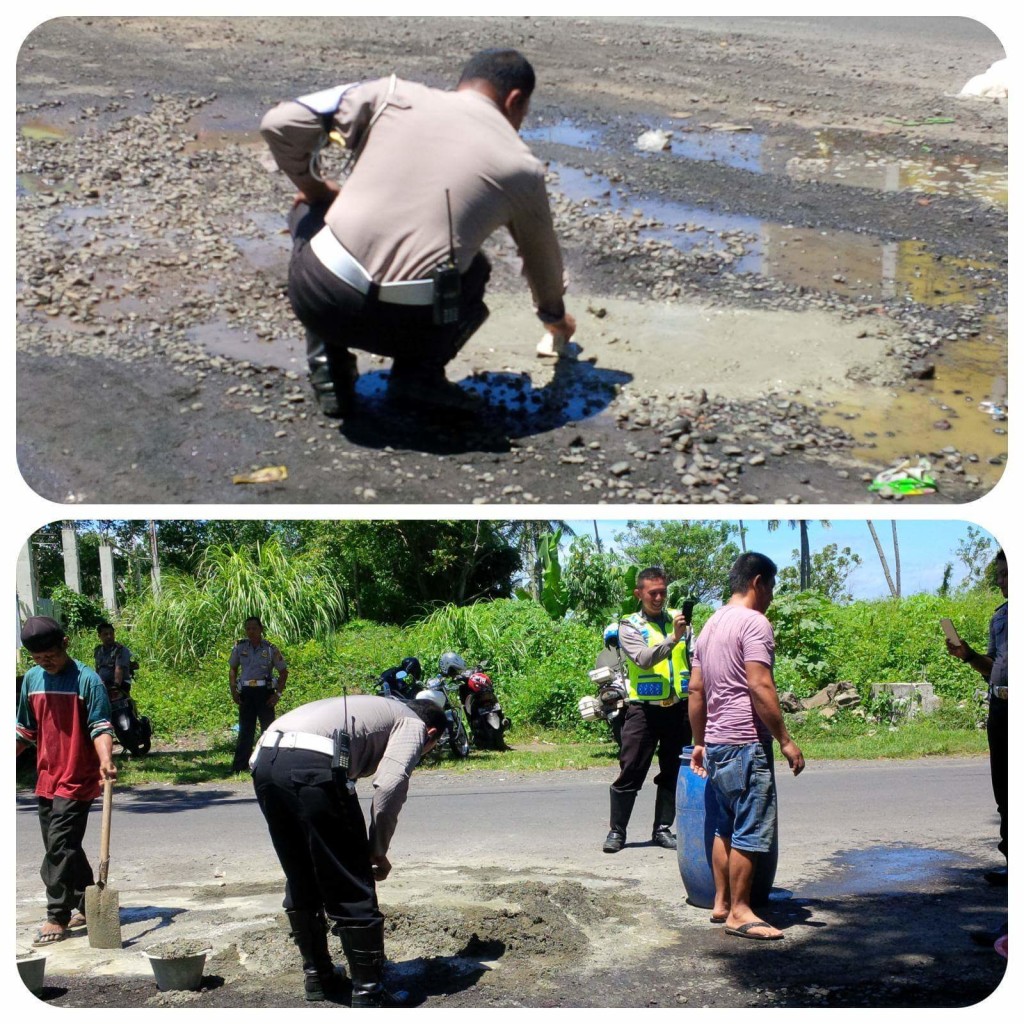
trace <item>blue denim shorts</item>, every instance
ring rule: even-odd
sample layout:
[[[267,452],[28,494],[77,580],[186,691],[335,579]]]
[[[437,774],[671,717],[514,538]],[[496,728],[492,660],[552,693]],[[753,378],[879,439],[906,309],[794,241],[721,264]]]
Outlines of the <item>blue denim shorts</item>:
[[[708,782],[713,788],[720,810],[715,832],[738,849],[753,853],[769,853],[776,834],[776,796],[772,748],[770,744],[756,742],[742,745],[711,744],[705,748],[705,764],[708,774]]]

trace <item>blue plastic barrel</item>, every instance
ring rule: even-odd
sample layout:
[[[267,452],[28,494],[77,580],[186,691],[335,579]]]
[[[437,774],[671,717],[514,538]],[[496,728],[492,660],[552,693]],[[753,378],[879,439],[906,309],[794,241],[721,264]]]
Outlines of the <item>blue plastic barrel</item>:
[[[676,795],[677,860],[688,902],[698,907],[711,908],[714,904],[714,880],[711,866],[714,835],[719,809],[713,788],[707,785],[707,780],[691,770],[690,763],[693,747],[688,745],[682,750]],[[775,878],[778,856],[778,828],[771,851],[758,857],[752,889],[751,905],[758,906],[767,902]]]

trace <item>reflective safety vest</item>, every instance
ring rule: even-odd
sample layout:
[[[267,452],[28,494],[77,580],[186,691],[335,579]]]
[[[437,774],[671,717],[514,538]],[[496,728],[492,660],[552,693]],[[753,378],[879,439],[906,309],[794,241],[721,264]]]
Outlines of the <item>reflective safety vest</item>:
[[[629,657],[625,659],[628,672],[628,699],[643,701],[665,701],[674,695],[682,700],[688,697],[689,670],[685,639],[674,646],[669,657],[646,669],[639,667]],[[658,625],[646,619],[641,613],[637,612],[625,617],[624,621],[636,628],[649,647],[657,646],[663,642],[668,634],[662,633]],[[665,614],[667,623],[671,623],[678,611],[666,608]]]

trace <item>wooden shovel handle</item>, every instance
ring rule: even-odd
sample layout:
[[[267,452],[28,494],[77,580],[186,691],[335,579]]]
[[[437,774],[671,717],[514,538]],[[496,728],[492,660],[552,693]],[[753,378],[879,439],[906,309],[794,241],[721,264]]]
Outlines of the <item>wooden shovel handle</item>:
[[[98,875],[98,884],[101,889],[106,885],[109,862],[109,846],[112,804],[113,779],[104,779],[100,845],[100,859]]]

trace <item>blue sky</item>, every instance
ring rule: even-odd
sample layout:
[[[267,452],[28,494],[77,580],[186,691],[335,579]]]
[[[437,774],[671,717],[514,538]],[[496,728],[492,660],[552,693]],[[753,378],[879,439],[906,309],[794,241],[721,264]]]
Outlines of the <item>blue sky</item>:
[[[964,567],[954,554],[959,542],[966,537],[969,522],[957,520],[899,520],[898,525],[903,595],[935,590],[940,585],[945,563],[954,562],[954,584],[964,577]],[[850,548],[862,558],[862,564],[850,576],[847,586],[855,599],[867,599],[888,596],[889,590],[865,520],[831,520],[831,528],[821,527],[820,520],[808,518],[811,550],[816,551],[831,543]],[[791,553],[799,546],[799,532],[784,519],[776,532],[768,532],[766,520],[745,520],[747,549],[759,551],[769,556],[781,567],[795,563]],[[607,549],[615,547],[615,536],[626,531],[626,520],[599,520],[597,524],[602,543]],[[891,520],[872,519],[892,572],[893,558]],[[594,520],[567,520],[573,531],[594,536]],[[998,549],[998,541],[992,537],[992,554]],[[991,537],[987,531],[980,530],[984,536]]]

